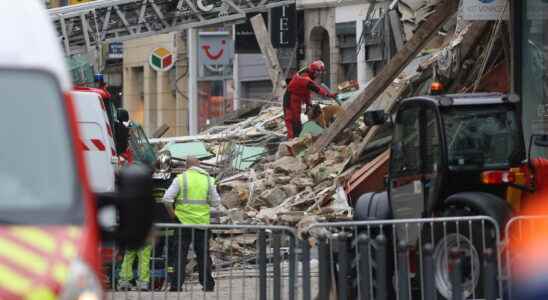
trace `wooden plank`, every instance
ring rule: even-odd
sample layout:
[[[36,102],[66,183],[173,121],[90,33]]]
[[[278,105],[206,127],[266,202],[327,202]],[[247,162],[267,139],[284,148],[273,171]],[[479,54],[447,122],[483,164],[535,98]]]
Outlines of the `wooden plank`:
[[[261,14],[258,14],[250,19],[258,43],[262,53],[264,56],[266,61],[268,73],[273,85],[273,100],[282,102],[281,101],[286,88],[285,78],[277,56],[277,53],[272,44],[270,39],[270,35],[266,28],[264,20]]]
[[[369,192],[379,192],[385,189],[384,182],[384,176],[388,173],[388,169],[390,154],[390,149],[386,150],[374,159],[360,168],[360,169],[353,173],[351,177],[344,187],[349,197],[349,203],[353,206],[360,196]]]
[[[387,15],[390,21],[390,26],[393,38],[394,41],[396,46],[396,50],[399,51],[403,46],[405,42],[404,39],[404,35],[403,35],[401,22],[397,11],[395,10],[390,10]]]
[[[445,22],[457,11],[458,1],[450,0],[446,0],[441,2],[436,8],[436,12],[430,15],[426,21],[421,25],[413,36],[380,72],[363,91],[359,98],[354,101],[349,107],[345,115],[335,121],[310,149],[310,153],[314,153],[323,149],[328,145],[350,124],[360,115],[363,110],[369,106],[398,75],[416,56],[419,52],[428,42]]]
[[[488,27],[486,21],[479,21],[471,24],[470,28],[465,32],[459,45],[457,46],[463,59],[467,58],[470,52],[478,42]],[[408,97],[415,95],[409,95],[408,89],[407,89],[409,82],[399,83],[393,82],[381,95],[377,101],[382,100],[381,98],[390,98],[394,99],[383,109],[388,113],[393,114],[396,107],[396,99],[407,96]],[[354,154],[352,162],[357,162],[362,152],[372,140],[377,132],[380,128],[380,126],[374,126],[374,127],[366,129],[367,133]],[[434,61],[432,60],[427,62],[420,67],[424,69],[430,68]],[[454,86],[452,86],[446,91],[449,93],[455,93]],[[424,70],[420,77],[431,76],[424,73],[429,70]]]
[[[161,138],[170,128],[167,124],[163,124],[163,125],[156,129],[152,135],[150,136],[153,138]]]

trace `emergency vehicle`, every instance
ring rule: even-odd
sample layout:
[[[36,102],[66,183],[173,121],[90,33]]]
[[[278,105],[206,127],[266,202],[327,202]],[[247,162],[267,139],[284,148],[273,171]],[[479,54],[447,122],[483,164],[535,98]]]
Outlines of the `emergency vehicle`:
[[[140,247],[151,226],[149,212],[152,206],[150,171],[137,165],[121,171],[118,191],[105,194],[93,194],[90,190],[73,100],[71,93],[72,85],[66,69],[58,39],[41,1],[0,1],[0,72],[0,85],[2,101],[0,135],[3,140],[0,150],[0,242],[0,299],[99,299],[104,296],[100,280],[100,255],[98,251],[101,241],[116,240],[117,244],[133,248]]]
[[[100,94],[93,91],[72,91],[71,95],[74,101],[81,138],[78,142],[80,143],[84,151],[84,155],[91,187],[93,192],[109,192],[114,191],[115,175],[119,163],[114,141],[113,130],[107,115],[106,109]]]

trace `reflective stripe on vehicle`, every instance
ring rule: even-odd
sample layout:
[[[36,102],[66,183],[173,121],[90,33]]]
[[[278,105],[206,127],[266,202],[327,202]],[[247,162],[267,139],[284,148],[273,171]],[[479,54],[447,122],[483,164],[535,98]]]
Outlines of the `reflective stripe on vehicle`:
[[[36,228],[28,228],[16,227],[9,230],[17,237],[17,238],[31,245],[48,253],[52,253],[55,251],[56,243],[54,239],[47,233],[40,229]]]
[[[27,290],[31,288],[31,281],[25,277],[18,274],[14,272],[5,266],[0,264],[0,289],[4,289],[14,294],[24,294]]]
[[[14,242],[8,240],[3,237],[0,237],[0,256],[5,258],[28,270],[40,275],[44,274],[47,270],[47,260],[43,258],[36,253],[28,250]]]

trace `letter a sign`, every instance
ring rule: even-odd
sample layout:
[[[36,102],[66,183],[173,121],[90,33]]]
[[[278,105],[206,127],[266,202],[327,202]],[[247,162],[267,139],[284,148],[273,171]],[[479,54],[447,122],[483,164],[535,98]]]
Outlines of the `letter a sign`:
[[[291,48],[295,46],[297,35],[297,28],[296,7],[295,3],[290,5],[283,6],[277,7],[272,9],[271,16],[271,42],[275,48]]]

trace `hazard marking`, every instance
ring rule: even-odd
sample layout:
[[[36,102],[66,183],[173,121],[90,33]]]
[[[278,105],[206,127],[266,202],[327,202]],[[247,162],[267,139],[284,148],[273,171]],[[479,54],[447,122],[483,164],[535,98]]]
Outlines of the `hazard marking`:
[[[101,151],[106,151],[106,147],[104,143],[101,140],[97,139],[89,139],[87,140],[80,140],[80,144],[81,144],[84,151],[98,151],[103,152]],[[110,151],[113,151],[112,147]]]
[[[103,144],[101,140],[97,139],[91,139],[91,141],[99,151],[104,151],[106,148],[104,144]]]
[[[89,147],[87,147],[86,143],[81,140],[80,139],[80,143],[84,151],[88,151],[90,150]]]

